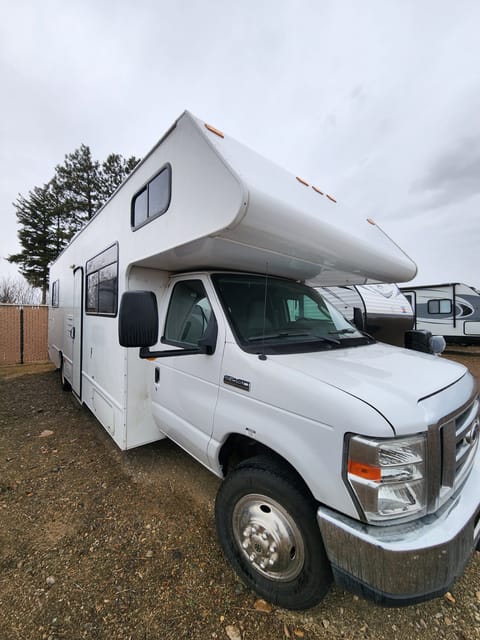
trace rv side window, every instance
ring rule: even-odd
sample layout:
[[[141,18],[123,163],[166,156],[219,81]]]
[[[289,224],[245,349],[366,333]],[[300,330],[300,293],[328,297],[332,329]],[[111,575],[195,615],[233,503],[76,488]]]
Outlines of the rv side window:
[[[116,244],[110,247],[87,262],[86,269],[86,313],[89,314],[115,316],[117,312],[118,284],[118,245]]]
[[[428,313],[433,315],[442,314],[450,314],[452,311],[452,304],[451,300],[447,299],[443,299],[439,300],[428,300]]]
[[[169,207],[171,196],[171,166],[168,164],[134,196],[132,200],[131,215],[131,225],[134,230],[142,226],[151,220],[165,213]]]
[[[176,284],[173,290],[168,310],[163,342],[186,348],[196,347],[199,341],[204,335],[208,325],[212,311],[205,289],[201,281],[195,280],[187,280]]]
[[[57,279],[56,281],[52,283],[51,306],[54,307],[58,307],[59,305],[59,280]]]

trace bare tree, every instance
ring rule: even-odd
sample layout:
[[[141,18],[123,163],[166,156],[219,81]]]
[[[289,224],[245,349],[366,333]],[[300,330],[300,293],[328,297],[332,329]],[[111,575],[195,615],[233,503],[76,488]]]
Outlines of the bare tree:
[[[39,289],[32,286],[23,278],[19,277],[6,277],[4,276],[0,278],[0,303],[13,304],[39,304],[41,300],[41,292]]]

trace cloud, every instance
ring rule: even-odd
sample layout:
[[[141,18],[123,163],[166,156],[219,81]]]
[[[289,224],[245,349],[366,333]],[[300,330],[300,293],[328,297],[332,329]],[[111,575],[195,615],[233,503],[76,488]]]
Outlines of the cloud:
[[[412,185],[412,191],[419,194],[425,198],[425,205],[429,208],[440,207],[452,202],[460,203],[472,196],[480,193],[480,134],[463,137],[459,140],[454,140],[449,148],[443,152],[433,161],[423,178]]]

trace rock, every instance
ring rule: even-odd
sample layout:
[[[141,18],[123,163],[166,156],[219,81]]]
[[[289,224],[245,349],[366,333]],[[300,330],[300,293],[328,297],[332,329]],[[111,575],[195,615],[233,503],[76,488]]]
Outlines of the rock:
[[[445,616],[444,621],[446,626],[448,626],[452,625],[453,622],[452,621],[449,617]]]
[[[301,629],[297,628],[293,630],[293,632],[296,637],[303,638],[305,634],[304,633]]]
[[[54,585],[56,581],[54,577],[52,576],[48,576],[46,579],[46,581],[47,585],[52,586]]]
[[[452,604],[454,604],[456,603],[456,599],[455,598],[451,593],[452,592],[447,592],[446,594],[445,592],[444,599],[446,600]]]
[[[328,619],[324,619],[323,618],[322,623],[325,629],[327,629],[329,627],[330,623]]]
[[[480,601],[480,591],[476,591],[475,596],[478,601]]]
[[[152,550],[148,550],[146,553],[146,557],[148,558],[152,558],[153,556],[153,552]]]
[[[272,612],[272,605],[262,599],[257,599],[254,604],[254,608],[258,611],[265,612],[263,613],[268,613]]]
[[[225,629],[226,634],[230,640],[241,640],[241,635],[240,631],[237,626],[233,625],[227,625]]]
[[[46,429],[41,432],[38,437],[41,438],[43,438],[51,436],[55,433],[51,430]]]
[[[291,634],[289,628],[285,622],[284,624],[284,629],[283,627],[284,632],[284,636],[289,639],[291,638]]]

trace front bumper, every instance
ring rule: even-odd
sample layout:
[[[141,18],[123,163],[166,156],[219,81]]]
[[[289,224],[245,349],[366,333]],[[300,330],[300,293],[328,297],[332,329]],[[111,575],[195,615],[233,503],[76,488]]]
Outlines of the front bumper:
[[[391,526],[374,526],[361,523],[322,506],[317,510],[317,517],[326,550],[336,582],[346,588],[383,605],[394,606],[413,604],[444,594],[462,573],[480,539],[480,455],[477,454],[475,463],[465,483],[457,495],[449,500],[440,511],[413,522]]]

